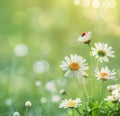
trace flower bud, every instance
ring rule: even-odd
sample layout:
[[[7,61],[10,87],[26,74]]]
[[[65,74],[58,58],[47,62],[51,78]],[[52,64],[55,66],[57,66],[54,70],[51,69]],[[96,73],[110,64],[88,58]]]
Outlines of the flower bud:
[[[66,93],[64,89],[62,89],[61,91],[60,89],[60,94],[63,95],[67,94]]]
[[[32,105],[31,101],[26,101],[25,103],[25,107],[31,107]]]
[[[13,116],[20,116],[20,113],[18,112],[14,112]]]

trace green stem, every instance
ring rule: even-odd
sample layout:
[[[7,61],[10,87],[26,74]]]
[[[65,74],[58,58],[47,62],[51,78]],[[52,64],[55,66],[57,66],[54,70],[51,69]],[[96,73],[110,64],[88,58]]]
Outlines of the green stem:
[[[92,50],[90,44],[88,44],[90,51],[90,56],[91,60],[90,65],[92,67],[93,63]],[[91,70],[91,72],[92,72],[92,68]],[[91,73],[91,74],[92,74],[92,73]]]
[[[25,112],[25,116],[29,116],[28,113],[28,107],[26,107]]]
[[[13,81],[11,81],[14,76],[13,77],[14,73],[14,67],[13,60],[10,65],[9,69],[8,69],[10,74],[9,75],[8,85],[8,89],[7,94],[9,95],[10,94],[12,89],[11,88],[11,82]]]
[[[103,104],[103,101],[101,101],[101,104],[100,102],[99,107]]]
[[[111,114],[111,116],[116,116],[117,112],[113,112],[115,113]]]
[[[72,107],[72,116],[74,116],[74,109]]]
[[[92,109],[91,111],[86,114],[90,114],[94,111],[99,109],[99,107]]]
[[[83,86],[87,97],[88,97],[88,93],[86,88],[84,78],[83,79]]]
[[[77,78],[75,78],[76,84],[77,82],[78,89],[79,91],[81,87],[80,86]],[[82,96],[84,97],[83,94],[82,92]],[[79,96],[80,96],[80,95],[79,94]]]
[[[67,92],[66,95],[65,93],[66,97],[70,98],[70,96]]]
[[[78,108],[76,108],[77,111],[80,116],[81,114]]]
[[[92,89],[91,94],[91,98],[93,98],[94,94],[94,78],[92,77],[93,75],[92,76],[93,66],[93,62],[92,51],[90,43],[88,44],[90,51],[90,60],[91,58],[90,65],[91,69],[90,70],[90,78],[92,79],[91,82],[91,88],[92,86],[91,91]]]
[[[96,68],[98,69],[99,63],[99,59],[98,57],[96,64]]]
[[[75,76],[75,80],[77,84],[78,88],[80,88],[80,86],[77,78]]]
[[[104,81],[102,81],[101,84],[100,96],[101,98],[103,94],[103,85]]]

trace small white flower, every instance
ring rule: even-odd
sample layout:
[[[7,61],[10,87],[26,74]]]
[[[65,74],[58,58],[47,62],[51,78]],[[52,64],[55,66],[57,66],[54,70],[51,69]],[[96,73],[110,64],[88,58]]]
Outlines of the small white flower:
[[[67,56],[65,57],[65,61],[62,61],[62,64],[60,66],[63,71],[66,71],[64,76],[67,77],[75,77],[73,76],[77,77],[82,76],[86,73],[84,71],[89,69],[87,65],[86,67],[87,63],[86,65],[86,59],[83,59],[82,57],[75,54],[76,55],[71,55],[70,58]]]
[[[78,108],[80,106],[78,105],[82,105],[79,103],[83,102],[78,98],[74,100],[70,99],[66,100],[68,99],[62,100],[62,101],[59,106],[59,108]]]
[[[91,33],[93,32],[87,32],[89,33],[84,32],[83,31],[81,35],[77,40],[77,41],[82,43],[89,44],[91,40]]]
[[[112,95],[115,95],[119,96],[120,99],[120,89],[116,89],[112,91]]]
[[[67,94],[66,93],[66,92],[63,88],[61,91],[60,89],[60,94],[63,95]]]
[[[14,111],[13,116],[20,116],[20,113],[19,112],[15,112]]]
[[[102,64],[103,60],[105,62],[109,62],[108,56],[109,57],[116,57],[114,55],[114,51],[111,51],[112,47],[109,47],[107,44],[99,42],[100,43],[95,43],[95,48],[92,47],[92,55],[95,56],[96,59],[100,59],[99,60]]]
[[[111,92],[114,90],[119,89],[120,89],[120,85],[118,84],[114,84],[116,85],[111,85],[107,86],[107,90]]]
[[[115,78],[116,76],[115,77],[116,74],[115,70],[113,69],[111,72],[108,67],[104,67],[102,68],[101,69],[101,70],[96,69],[95,72],[95,76],[98,77],[98,81],[100,79],[104,81],[107,80],[112,80],[110,79],[115,80],[117,79]]]
[[[103,100],[108,101],[115,103],[118,102],[120,98],[119,97],[118,95],[113,95],[111,96],[106,96],[108,97]]]
[[[25,103],[25,107],[31,107],[32,105],[31,101],[26,101]]]

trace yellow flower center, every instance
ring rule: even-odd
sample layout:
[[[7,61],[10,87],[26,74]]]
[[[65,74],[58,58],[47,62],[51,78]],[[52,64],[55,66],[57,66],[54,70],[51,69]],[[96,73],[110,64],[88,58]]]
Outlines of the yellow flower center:
[[[76,103],[73,101],[69,101],[71,102],[68,102],[67,106],[70,107],[74,107]]]
[[[103,57],[106,55],[106,51],[100,50],[98,52],[98,56]]]
[[[117,88],[120,89],[120,85],[118,85]]]
[[[113,96],[113,101],[111,102],[115,103],[119,101],[118,100],[116,96]]]
[[[113,96],[113,99],[116,100],[116,96]]]
[[[109,75],[106,73],[100,73],[101,78],[103,78]]]
[[[70,69],[74,71],[77,71],[80,67],[78,63],[74,62],[70,64]]]
[[[116,98],[114,95],[113,97],[114,101]]]

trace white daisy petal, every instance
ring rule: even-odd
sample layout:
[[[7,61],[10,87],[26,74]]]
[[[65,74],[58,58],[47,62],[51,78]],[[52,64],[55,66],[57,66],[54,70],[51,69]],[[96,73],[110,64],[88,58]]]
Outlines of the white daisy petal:
[[[112,47],[110,45],[110,48],[107,44],[99,42],[97,43],[95,43],[95,48],[92,47],[91,50],[92,48],[92,55],[95,56],[96,59],[100,59],[98,60],[102,63],[103,62],[109,62],[108,56],[109,57],[116,57],[114,55],[114,51],[111,51]]]
[[[67,77],[71,77],[71,71],[69,70],[68,69],[64,76]]]
[[[115,103],[119,101],[119,96],[117,95],[113,95],[111,96],[106,96],[108,97],[103,100],[108,101],[110,101],[114,103]]]
[[[90,68],[87,66],[86,59],[84,59],[80,56],[76,55],[78,54],[72,55],[71,53],[70,57],[66,56],[65,59],[65,61],[62,61],[62,65],[61,63],[60,68],[64,71],[66,71],[64,76],[67,77],[75,77],[73,76],[77,77],[84,76],[81,74],[86,73],[84,72]]]
[[[65,59],[68,64],[71,62],[68,56],[66,56]]]
[[[74,100],[70,99],[67,100],[67,99],[61,101],[60,106],[59,104],[59,108],[78,108],[81,104],[82,101],[78,98]]]
[[[99,79],[104,80],[102,81],[109,80],[116,80],[116,75],[115,77],[116,73],[114,68],[111,72],[110,69],[108,67],[104,67],[102,68],[101,69],[101,70],[96,69],[94,70],[95,74],[95,76]]]

